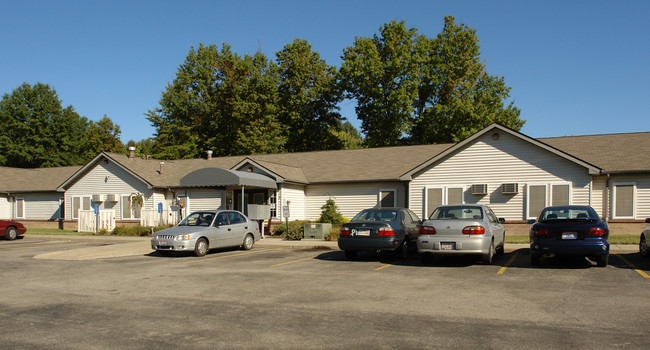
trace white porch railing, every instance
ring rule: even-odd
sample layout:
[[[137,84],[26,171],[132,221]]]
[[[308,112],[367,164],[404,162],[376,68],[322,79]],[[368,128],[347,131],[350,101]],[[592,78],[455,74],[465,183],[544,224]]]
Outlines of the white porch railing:
[[[78,215],[78,232],[96,232],[99,230],[105,229],[108,231],[112,231],[115,227],[115,212],[112,210],[100,210],[99,213],[98,218],[97,217],[93,210],[79,210]],[[99,219],[99,223],[98,224],[97,219]]]
[[[140,224],[147,227],[155,227],[163,225],[177,225],[177,212],[172,212],[164,209],[162,213],[158,213],[158,209],[142,209],[141,213],[141,217]]]

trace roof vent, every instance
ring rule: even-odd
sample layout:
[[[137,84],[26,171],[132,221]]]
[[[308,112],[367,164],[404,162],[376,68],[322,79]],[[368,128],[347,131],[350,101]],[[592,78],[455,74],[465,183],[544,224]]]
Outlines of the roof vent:
[[[137,149],[133,146],[131,146],[128,148],[129,152],[129,159],[132,160],[135,158],[135,149]]]
[[[518,184],[516,183],[505,183],[503,184],[502,185],[502,194],[517,194],[518,192]]]
[[[164,174],[164,168],[165,162],[161,161],[160,164],[160,169],[159,174],[162,175]]]
[[[471,191],[472,195],[485,195],[487,194],[488,186],[487,184],[473,184],[471,187]]]
[[[212,150],[208,150],[207,153],[207,160],[211,160],[212,158],[213,152]]]

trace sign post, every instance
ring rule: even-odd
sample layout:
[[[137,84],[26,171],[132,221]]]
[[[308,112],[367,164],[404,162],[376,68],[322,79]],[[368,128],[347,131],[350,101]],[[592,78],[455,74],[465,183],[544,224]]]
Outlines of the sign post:
[[[99,232],[100,221],[99,210],[99,204],[94,204],[93,208],[95,216],[96,225],[95,226],[95,233]]]
[[[290,215],[289,206],[289,201],[287,201],[287,205],[283,206],[283,215],[285,218],[285,226],[286,228],[285,239],[288,239],[289,237],[288,220]]]

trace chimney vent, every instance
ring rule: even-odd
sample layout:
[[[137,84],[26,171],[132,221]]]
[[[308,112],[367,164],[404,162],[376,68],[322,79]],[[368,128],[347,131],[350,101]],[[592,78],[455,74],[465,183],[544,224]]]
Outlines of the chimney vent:
[[[164,174],[164,168],[165,162],[161,161],[160,164],[160,170],[159,174],[162,175]]]
[[[129,151],[129,159],[132,160],[135,158],[135,148],[134,146],[130,146],[128,149]]]
[[[207,160],[211,160],[212,158],[213,151],[212,150],[208,150],[207,153]]]

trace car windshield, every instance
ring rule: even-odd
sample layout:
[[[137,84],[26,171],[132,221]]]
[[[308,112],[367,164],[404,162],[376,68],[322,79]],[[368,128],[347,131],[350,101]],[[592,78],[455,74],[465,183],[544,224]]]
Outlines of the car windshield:
[[[581,208],[559,207],[554,208],[550,207],[552,208],[547,208],[542,211],[539,218],[539,221],[545,221],[568,220],[600,220],[594,210],[589,210],[589,208]]]
[[[189,215],[184,219],[180,222],[178,226],[210,226],[214,217],[214,213],[208,212],[196,212]]]
[[[352,221],[396,221],[398,211],[395,209],[368,209],[362,211],[353,218]]]
[[[439,207],[433,212],[429,218],[431,220],[463,219],[482,219],[483,215],[482,211],[480,207],[466,206],[448,206],[446,207]]]

